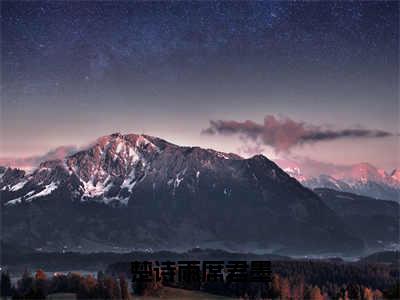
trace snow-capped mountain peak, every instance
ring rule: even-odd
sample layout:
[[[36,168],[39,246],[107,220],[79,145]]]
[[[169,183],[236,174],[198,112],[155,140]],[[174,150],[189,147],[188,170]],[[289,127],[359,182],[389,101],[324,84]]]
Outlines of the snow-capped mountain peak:
[[[233,154],[197,147],[178,146],[157,138],[145,135],[129,135],[113,134],[99,139],[89,147],[63,159],[44,162],[30,174],[7,168],[0,182],[1,204],[6,216],[7,238],[12,239],[28,236],[41,247],[51,241],[68,244],[72,236],[80,236],[82,241],[91,241],[113,244],[129,243],[129,247],[141,245],[154,245],[165,248],[174,244],[180,247],[196,244],[215,245],[215,240],[230,243],[261,243],[259,248],[266,249],[273,247],[314,247],[312,240],[322,241],[322,248],[352,249],[363,247],[358,238],[346,234],[347,230],[333,211],[329,209],[315,193],[305,188],[262,154],[246,159]],[[27,228],[26,214],[32,214]],[[333,242],[330,235],[337,237]],[[279,225],[279,233],[274,230]]]
[[[304,182],[307,181],[308,178],[303,174],[302,173],[299,167],[288,167],[283,169],[286,173],[295,178],[300,182]]]
[[[304,185],[312,189],[319,188],[328,188],[340,191],[348,192],[376,198],[399,201],[400,195],[400,172],[397,168],[389,175],[385,170],[377,168],[368,163],[361,163],[349,166],[341,166],[336,168],[332,168],[329,173],[322,173],[315,175],[305,175],[303,171],[300,167],[291,165],[290,167],[284,169],[289,175],[295,178]]]
[[[159,177],[171,172],[169,167],[163,165],[167,162],[180,159],[188,154],[196,154],[194,161],[200,160],[200,165],[195,170],[197,179],[200,175],[200,168],[205,167],[209,168],[217,161],[243,158],[232,154],[194,147],[180,147],[156,137],[140,134],[131,134],[123,135],[118,132],[98,139],[86,149],[80,151],[66,157],[62,160],[54,160],[41,163],[38,168],[30,174],[16,178],[10,174],[0,181],[0,190],[12,193],[18,191],[15,198],[8,202],[13,204],[38,198],[60,190],[66,190],[73,195],[73,199],[83,201],[89,201],[93,200],[108,203],[112,202],[126,204],[137,186],[145,179],[147,175],[161,169],[155,176]],[[184,179],[187,167],[173,165],[177,169],[170,177],[178,183],[173,185],[173,194]]]
[[[398,168],[396,169],[394,169],[391,174],[392,175],[390,175],[392,179],[400,183],[400,169]]]

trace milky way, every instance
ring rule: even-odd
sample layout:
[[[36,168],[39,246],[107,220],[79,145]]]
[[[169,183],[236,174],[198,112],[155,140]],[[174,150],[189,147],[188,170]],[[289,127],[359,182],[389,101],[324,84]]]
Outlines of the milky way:
[[[91,138],[115,131],[144,132],[163,136],[177,142],[215,146],[215,142],[199,134],[209,120],[231,118],[261,120],[266,113],[281,114],[315,123],[361,124],[394,132],[397,123],[398,35],[398,2],[188,2],[57,2],[19,2],[2,2],[2,126],[5,139],[2,143],[2,153],[28,154],[27,147],[34,152],[46,151],[57,144],[81,143]]]

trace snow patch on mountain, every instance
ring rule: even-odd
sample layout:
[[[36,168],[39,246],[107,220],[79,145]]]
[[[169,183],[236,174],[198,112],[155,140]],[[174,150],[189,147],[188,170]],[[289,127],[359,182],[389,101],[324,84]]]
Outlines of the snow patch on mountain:
[[[18,183],[13,186],[8,190],[12,191],[17,191],[23,188],[24,186],[27,182],[28,181],[22,181]]]
[[[44,189],[38,193],[31,196],[26,199],[28,201],[32,200],[32,199],[45,196],[50,194],[55,190],[58,188],[58,183],[54,182],[49,183],[51,184],[46,185]]]
[[[18,198],[11,200],[5,203],[7,204],[5,204],[6,206],[13,205],[14,205],[18,203],[21,203],[22,199],[22,197],[18,197]]]
[[[107,178],[104,182],[104,183],[99,181],[99,182],[94,183],[92,179],[86,182],[81,179],[81,181],[83,185],[83,191],[82,200],[84,200],[90,198],[97,197],[102,195],[106,192],[112,187],[112,183],[108,181],[110,180],[108,176]]]
[[[175,181],[174,179],[173,186],[173,193],[175,196],[176,189],[179,188],[179,187],[181,183],[184,179],[185,174],[187,170],[188,169],[184,169],[184,170],[176,174]]]
[[[136,182],[134,174],[132,175],[134,176],[129,176],[125,179],[124,180],[121,186],[121,189],[127,188],[129,192],[132,192],[133,189],[136,184]]]

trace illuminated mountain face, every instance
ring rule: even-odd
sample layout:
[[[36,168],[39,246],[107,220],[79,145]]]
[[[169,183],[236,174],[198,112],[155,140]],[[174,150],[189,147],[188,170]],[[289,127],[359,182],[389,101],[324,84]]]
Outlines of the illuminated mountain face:
[[[6,238],[11,239],[23,236],[26,243],[37,245],[64,243],[72,247],[95,240],[98,244],[152,247],[158,248],[203,246],[248,249],[260,248],[274,250],[286,248],[288,252],[305,251],[347,251],[361,249],[362,244],[348,233],[338,217],[311,191],[305,188],[261,154],[246,160],[236,155],[195,147],[181,147],[158,138],[141,135],[126,135],[114,134],[99,139],[91,147],[60,160],[44,162],[29,175],[9,168],[2,176],[1,191]],[[54,238],[48,230],[49,226],[55,229]],[[27,212],[31,219],[26,223]]]
[[[396,169],[389,174],[383,170],[375,167],[367,163],[362,163],[344,167],[344,165],[335,169],[334,168],[325,173],[321,173],[320,175],[306,175],[300,167],[290,167],[284,169],[288,174],[295,178],[305,186],[313,189],[318,188],[327,188],[335,190],[353,193],[379,199],[383,199],[396,201],[400,201],[400,180],[399,171]]]

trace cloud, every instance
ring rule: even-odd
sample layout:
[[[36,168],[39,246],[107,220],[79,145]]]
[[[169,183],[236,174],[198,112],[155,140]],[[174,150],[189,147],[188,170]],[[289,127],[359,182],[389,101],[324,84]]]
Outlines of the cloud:
[[[307,157],[301,156],[289,156],[291,157],[286,156],[286,157],[274,159],[275,164],[276,163],[283,169],[292,168],[290,169],[298,168],[303,176],[308,177],[313,177],[321,175],[321,174],[332,175],[347,171],[353,166],[351,165],[338,164],[332,163],[319,161]]]
[[[264,152],[265,149],[258,143],[254,144],[255,145],[250,145],[246,142],[245,144],[238,148],[238,153],[241,154],[250,155],[250,156]]]
[[[336,130],[326,128],[303,122],[296,121],[289,118],[278,118],[273,115],[267,115],[264,119],[264,123],[259,123],[249,120],[242,122],[230,120],[210,120],[210,126],[202,131],[202,134],[211,135],[219,134],[224,135],[238,135],[243,139],[247,139],[257,143],[272,147],[277,152],[288,152],[294,147],[300,145],[347,138],[381,138],[396,135],[390,132],[375,129],[351,128]]]
[[[0,158],[0,165],[10,167],[23,169],[28,170],[32,169],[38,166],[42,162],[50,160],[63,159],[63,158],[76,152],[79,149],[75,146],[70,145],[68,146],[61,146],[51,150],[48,152],[42,155],[33,156],[21,158],[15,157]]]

